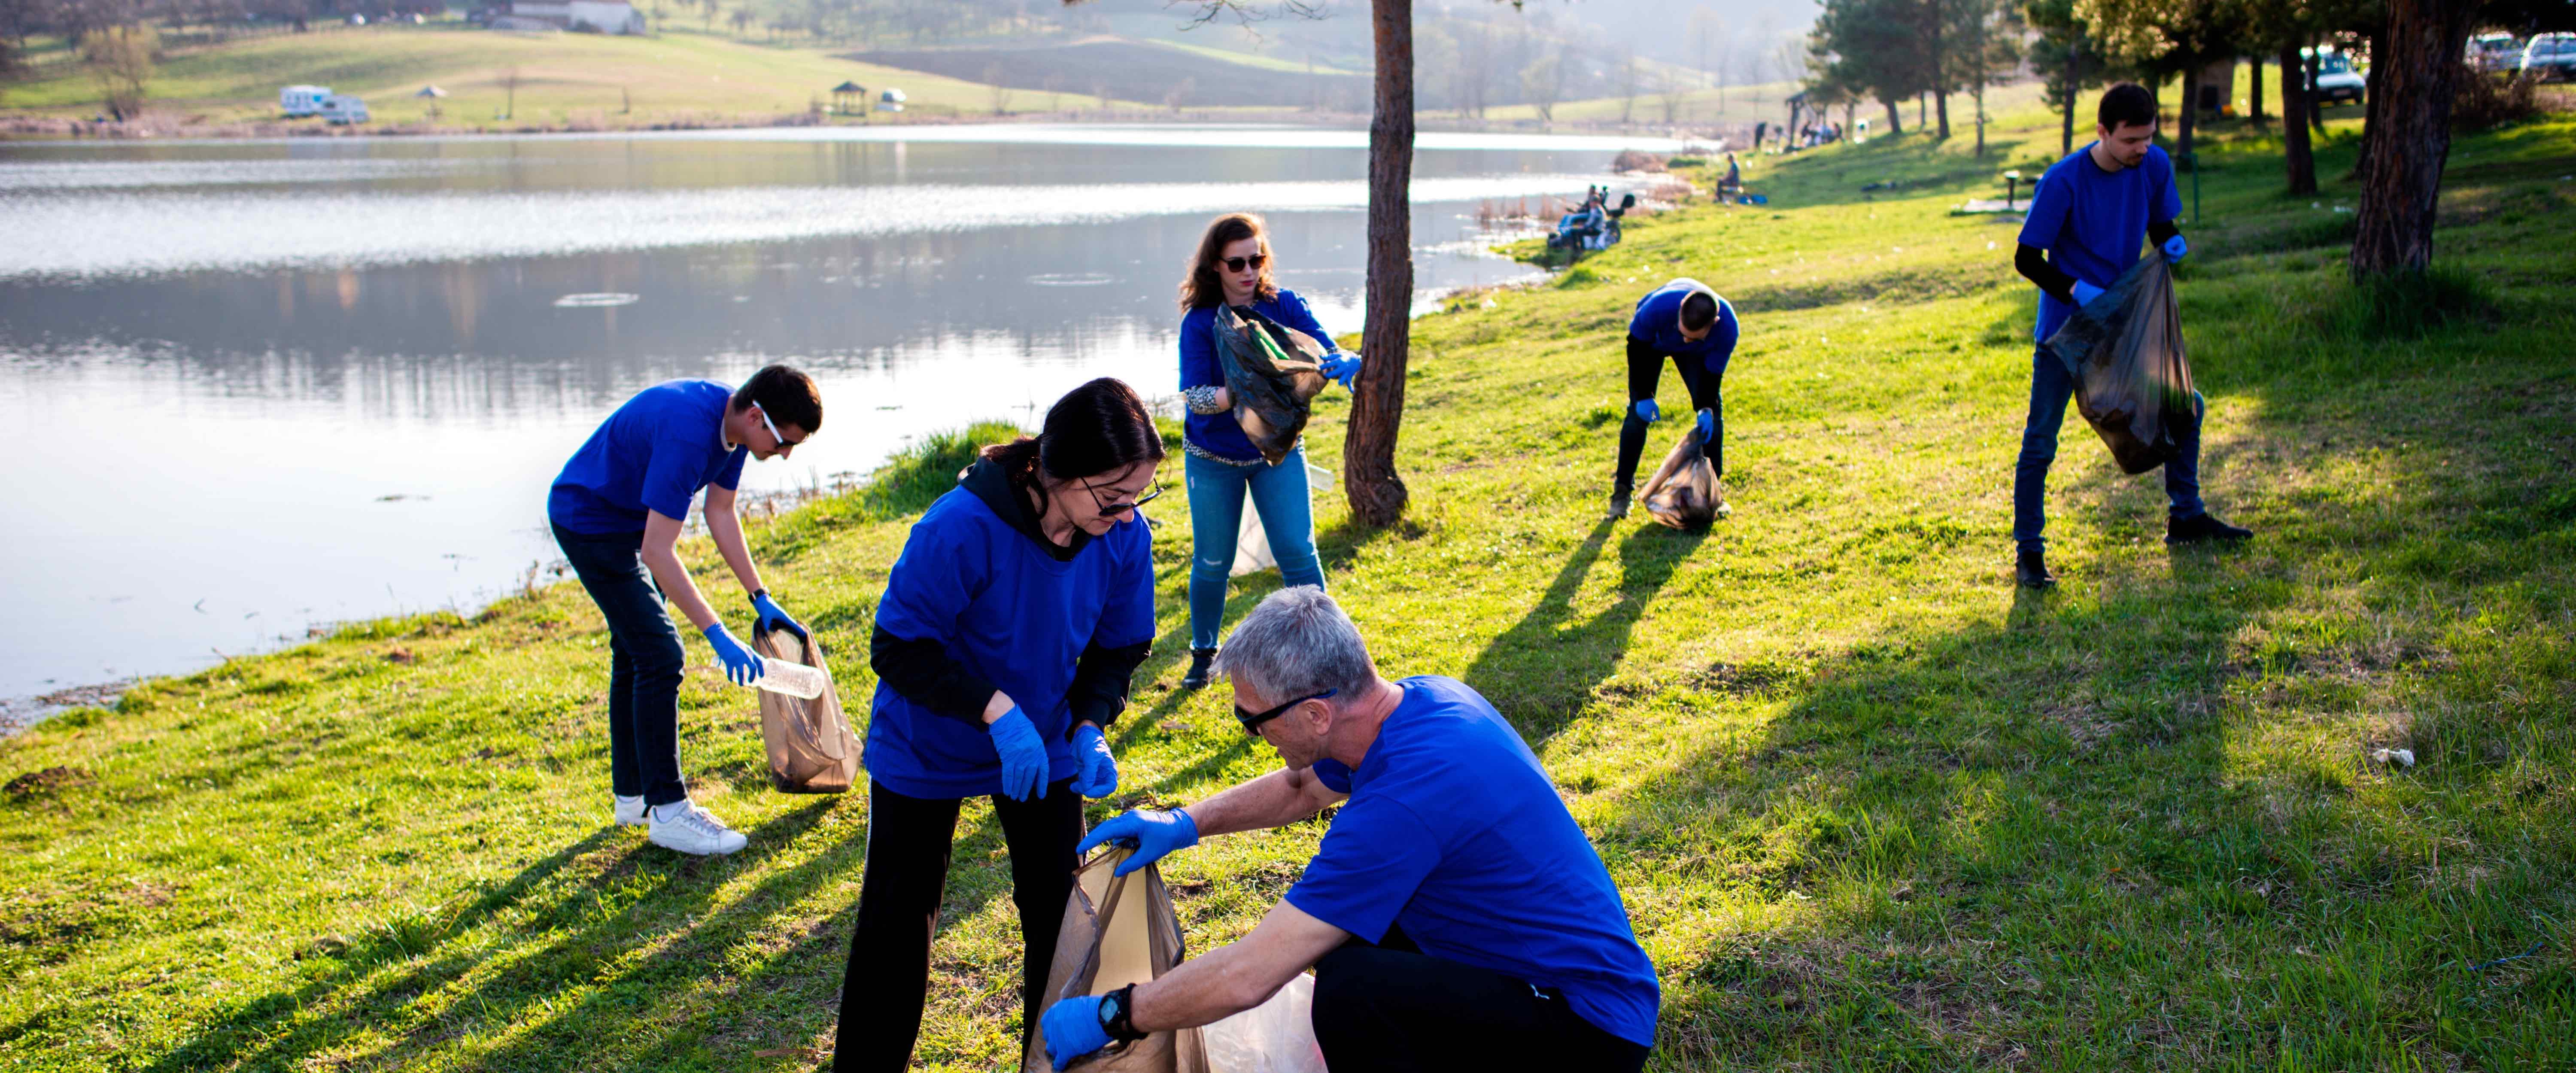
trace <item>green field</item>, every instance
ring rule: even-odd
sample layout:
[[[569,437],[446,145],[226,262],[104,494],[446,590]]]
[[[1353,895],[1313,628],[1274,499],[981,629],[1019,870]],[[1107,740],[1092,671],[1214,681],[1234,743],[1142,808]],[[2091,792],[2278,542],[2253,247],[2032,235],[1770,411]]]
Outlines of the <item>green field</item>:
[[[1519,724],[1607,861],[1665,986],[1657,1069],[2567,1070],[2576,1057],[2576,479],[2574,261],[2553,241],[2576,217],[2576,117],[2466,136],[2453,152],[2438,241],[2447,319],[2417,337],[2384,337],[2342,272],[2357,123],[2339,118],[2320,156],[2321,196],[2281,197],[2276,138],[2230,124],[2212,131],[2180,300],[2209,419],[2203,481],[2217,511],[2260,532],[2240,549],[2165,549],[2157,479],[2123,476],[2072,414],[2053,477],[2053,593],[2012,587],[2008,489],[2030,374],[2033,291],[2010,272],[2011,225],[1949,208],[2057,155],[2053,116],[2009,113],[1989,159],[1912,135],[1755,163],[1761,210],[1699,204],[1631,222],[1625,242],[1538,288],[1464,297],[1416,323],[1401,457],[1413,506],[1391,529],[1355,528],[1328,487],[1317,520],[1331,583],[1391,673],[1460,675]],[[361,624],[317,643],[135,688],[115,709],[70,712],[0,747],[0,1064],[7,1070],[811,1069],[829,1042],[864,850],[865,800],[771,794],[751,699],[699,669],[683,688],[685,763],[701,800],[752,836],[738,857],[684,860],[608,824],[604,632],[579,588],[556,584],[464,620],[444,615]],[[1745,331],[1726,384],[1732,518],[1699,535],[1600,517],[1623,396],[1619,336],[1641,290],[1687,273],[1731,296]],[[1235,728],[1224,689],[1182,694],[1187,510],[1157,512],[1162,634],[1116,742],[1125,784],[1090,814],[1191,801],[1276,762]],[[1011,1060],[1019,966],[1000,835],[980,801],[962,819],[919,1056],[933,1070],[990,1070]],[[864,639],[915,498],[829,500],[753,529],[771,586],[831,642],[846,697],[871,689]],[[1215,840],[1165,864],[1193,945],[1238,937],[1288,887],[1323,825]],[[1312,434],[1317,464],[1338,471],[1346,396],[1330,392]],[[933,483],[958,464],[954,443],[889,470]],[[1236,614],[1277,582],[1261,574],[1235,596]],[[2412,768],[2372,762],[2380,747],[2411,748]]]

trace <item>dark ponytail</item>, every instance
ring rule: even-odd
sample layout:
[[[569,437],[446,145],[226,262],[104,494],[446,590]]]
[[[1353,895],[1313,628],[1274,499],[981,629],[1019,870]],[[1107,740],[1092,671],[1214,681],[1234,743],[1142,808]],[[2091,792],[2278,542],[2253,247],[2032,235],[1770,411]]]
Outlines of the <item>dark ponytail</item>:
[[[1122,380],[1104,377],[1087,382],[1067,393],[1048,410],[1039,435],[983,448],[982,457],[1003,467],[1015,485],[1034,488],[1039,474],[1058,482],[1094,477],[1141,462],[1160,462],[1165,456],[1160,434],[1139,395]]]

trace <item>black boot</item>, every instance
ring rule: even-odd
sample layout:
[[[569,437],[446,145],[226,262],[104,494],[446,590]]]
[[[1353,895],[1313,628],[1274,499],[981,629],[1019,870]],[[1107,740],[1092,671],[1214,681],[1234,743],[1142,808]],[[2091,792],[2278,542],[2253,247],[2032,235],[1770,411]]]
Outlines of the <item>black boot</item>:
[[[2043,552],[2034,550],[2019,552],[2015,576],[2019,585],[2035,589],[2044,589],[2055,586],[2056,580],[2046,565]]]
[[[2254,535],[2251,530],[2226,524],[2210,514],[2203,512],[2187,518],[2169,518],[2166,540],[2167,545],[2181,545],[2214,540],[2221,541],[2241,541]]]
[[[1186,689],[1198,689],[1209,685],[1211,662],[1217,650],[1213,648],[1193,648],[1191,655],[1191,665],[1182,682],[1182,687]]]
[[[1612,520],[1622,519],[1628,515],[1632,500],[1632,487],[1625,483],[1615,483],[1609,502],[1606,517]]]

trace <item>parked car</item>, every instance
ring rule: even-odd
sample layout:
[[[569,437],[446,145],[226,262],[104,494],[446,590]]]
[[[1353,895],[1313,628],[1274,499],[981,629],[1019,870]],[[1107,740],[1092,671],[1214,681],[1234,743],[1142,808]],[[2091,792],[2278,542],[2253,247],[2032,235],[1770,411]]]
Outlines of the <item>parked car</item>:
[[[2317,95],[2321,104],[2348,102],[2357,105],[2364,103],[2366,80],[2363,74],[2355,69],[2348,54],[2340,51],[2324,51],[2317,56],[2318,75],[2309,88],[2309,92]]]
[[[319,112],[330,125],[345,125],[368,122],[370,118],[369,112],[363,100],[355,96],[334,94],[323,100]]]
[[[2523,75],[2539,80],[2576,78],[2576,33],[2552,33],[2535,36],[2525,48],[2518,66]]]
[[[2472,70],[2491,73],[2511,71],[2517,67],[2519,56],[2523,50],[2521,43],[2511,33],[2495,32],[2475,36],[2467,45],[2465,60]]]
[[[364,14],[356,13],[352,13],[346,17],[346,24],[353,26],[365,26],[368,22],[367,18]]]
[[[281,88],[279,102],[281,113],[288,118],[305,118],[320,114],[323,102],[333,96],[330,87],[312,85],[292,85]]]

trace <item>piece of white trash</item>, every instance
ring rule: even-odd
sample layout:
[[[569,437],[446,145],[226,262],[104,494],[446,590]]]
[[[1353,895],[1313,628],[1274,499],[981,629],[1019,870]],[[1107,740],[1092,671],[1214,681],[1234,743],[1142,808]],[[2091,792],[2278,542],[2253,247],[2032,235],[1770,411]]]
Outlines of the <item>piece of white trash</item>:
[[[2414,754],[2410,749],[2398,748],[2381,748],[2372,751],[2371,758],[2374,762],[2385,764],[2393,763],[2401,767],[2411,767],[2415,762]]]
[[[756,688],[800,699],[812,699],[820,695],[829,682],[828,671],[779,658],[759,656],[764,673],[750,684]],[[724,669],[720,663],[714,666],[721,675]]]

